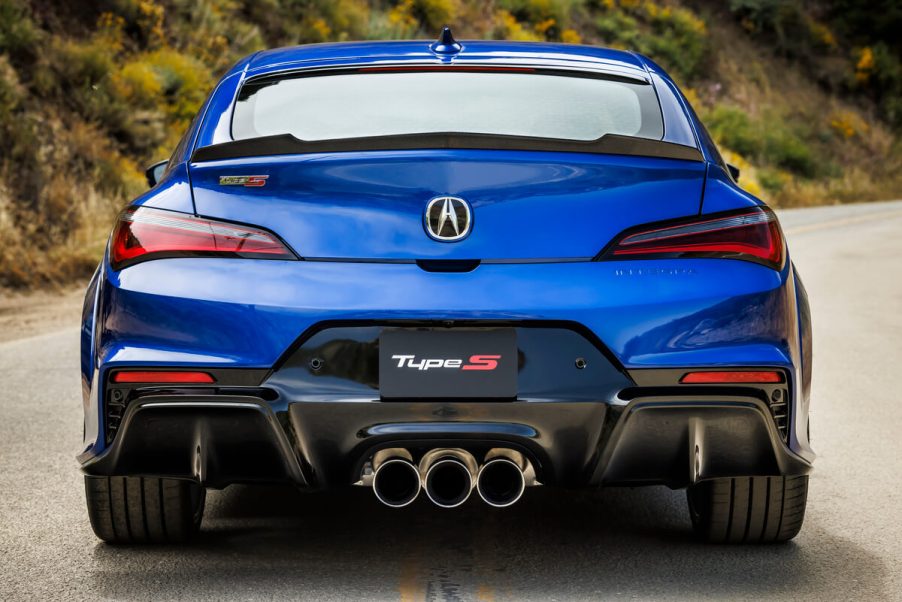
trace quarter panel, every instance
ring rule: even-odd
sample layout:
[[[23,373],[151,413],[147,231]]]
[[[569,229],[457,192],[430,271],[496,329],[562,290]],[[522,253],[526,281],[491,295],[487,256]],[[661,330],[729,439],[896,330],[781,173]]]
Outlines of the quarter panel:
[[[138,206],[145,206],[187,213],[194,213],[191,186],[186,163],[179,163],[168,170],[163,180],[154,187],[135,199],[131,204]]]
[[[704,198],[702,206],[702,213],[707,214],[761,205],[765,203],[743,190],[733,182],[720,166],[711,163],[706,182]]]

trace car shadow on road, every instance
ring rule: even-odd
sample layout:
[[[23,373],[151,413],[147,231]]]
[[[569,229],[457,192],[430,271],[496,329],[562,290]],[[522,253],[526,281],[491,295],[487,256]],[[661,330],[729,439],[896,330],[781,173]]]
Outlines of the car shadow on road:
[[[289,488],[235,487],[210,494],[202,534],[187,547],[115,547],[99,544],[95,549],[96,569],[93,575],[98,593],[115,598],[298,598],[514,599],[638,597],[647,598],[682,597],[686,598],[763,597],[846,598],[884,591],[885,570],[879,560],[850,542],[830,535],[816,524],[808,524],[795,542],[772,546],[712,546],[697,542],[692,535],[683,493],[655,488],[574,492],[543,488],[531,489],[516,506],[498,511],[474,499],[456,510],[437,509],[424,499],[397,511],[379,505],[369,491],[355,488],[333,493],[304,494]]]

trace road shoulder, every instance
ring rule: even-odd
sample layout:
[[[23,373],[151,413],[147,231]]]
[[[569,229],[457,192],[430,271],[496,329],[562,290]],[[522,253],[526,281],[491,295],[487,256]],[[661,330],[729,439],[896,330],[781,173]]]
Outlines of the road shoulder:
[[[60,290],[48,290],[24,292],[12,291],[0,289],[0,344],[65,329],[79,324],[84,290],[79,286]]]

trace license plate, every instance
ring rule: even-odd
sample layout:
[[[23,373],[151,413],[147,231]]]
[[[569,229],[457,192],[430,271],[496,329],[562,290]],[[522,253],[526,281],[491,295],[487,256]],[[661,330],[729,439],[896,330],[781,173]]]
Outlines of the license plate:
[[[515,329],[507,328],[474,330],[420,329],[386,329],[381,333],[379,351],[379,371],[380,393],[383,398],[515,398],[517,393],[518,357]]]

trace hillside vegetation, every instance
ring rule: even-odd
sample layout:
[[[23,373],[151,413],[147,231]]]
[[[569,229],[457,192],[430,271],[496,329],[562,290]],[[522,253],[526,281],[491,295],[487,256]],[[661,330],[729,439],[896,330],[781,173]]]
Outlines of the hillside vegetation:
[[[902,65],[900,59],[902,4],[897,0],[861,3],[850,0],[791,1],[765,0],[692,1],[660,0],[101,0],[88,3],[45,0],[0,0],[0,285],[12,287],[51,285],[86,277],[97,263],[115,214],[144,188],[143,167],[167,156],[218,77],[239,57],[265,47],[339,40],[433,38],[443,24],[451,24],[459,38],[563,41],[635,49],[652,57],[676,77],[730,160],[742,169],[741,184],[770,203],[785,206],[898,198],[902,189]]]

